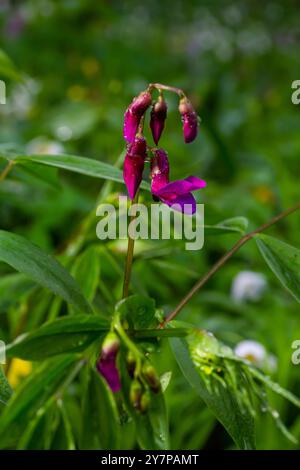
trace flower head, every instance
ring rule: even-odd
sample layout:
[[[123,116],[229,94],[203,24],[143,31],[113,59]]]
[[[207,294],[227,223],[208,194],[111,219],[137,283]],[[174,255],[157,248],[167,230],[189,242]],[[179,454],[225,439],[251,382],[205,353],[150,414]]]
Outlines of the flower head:
[[[234,351],[237,356],[250,362],[257,366],[257,367],[262,368],[270,373],[275,371],[277,367],[277,358],[273,355],[268,353],[265,348],[262,344],[256,341],[252,340],[243,340],[237,344]]]
[[[104,340],[100,357],[97,362],[96,366],[98,371],[104,378],[108,384],[110,388],[114,393],[119,391],[121,387],[120,377],[116,362],[120,346],[120,341],[115,333],[110,332]]]
[[[155,155],[151,162],[151,175],[152,179],[151,190],[153,195],[160,200],[174,209],[190,215],[196,212],[196,202],[191,192],[197,190],[206,186],[206,182],[194,176],[190,176],[184,179],[171,182],[169,182],[169,164],[167,155],[165,151],[160,149],[154,151]]]
[[[132,102],[127,109],[124,116],[124,125],[123,132],[124,138],[128,143],[133,143],[142,117],[148,108],[151,104],[152,100],[151,94],[147,91],[144,91],[139,94]]]
[[[139,136],[135,138],[133,143],[129,145],[124,161],[123,174],[124,181],[127,187],[129,195],[131,200],[133,200],[142,180],[142,178],[144,167],[144,162],[147,155],[146,152],[146,141],[143,137]]]
[[[151,113],[150,126],[152,133],[153,139],[156,145],[158,144],[160,138],[164,128],[167,115],[167,105],[162,96],[160,96],[157,102],[153,105]]]
[[[198,132],[199,119],[190,101],[185,97],[180,100],[179,109],[182,118],[184,139],[185,143],[189,143],[195,140]]]
[[[238,302],[249,301],[258,301],[261,297],[266,288],[267,284],[265,277],[262,274],[251,271],[242,271],[237,274],[232,283],[231,294],[232,298]]]

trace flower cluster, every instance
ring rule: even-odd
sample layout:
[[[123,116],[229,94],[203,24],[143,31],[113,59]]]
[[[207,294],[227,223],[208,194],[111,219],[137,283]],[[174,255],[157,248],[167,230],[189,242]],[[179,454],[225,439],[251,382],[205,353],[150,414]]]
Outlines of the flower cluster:
[[[206,187],[205,181],[194,176],[190,176],[184,179],[170,182],[169,177],[169,165],[168,156],[165,150],[147,146],[143,133],[145,114],[152,104],[150,120],[150,127],[155,145],[157,145],[164,129],[167,116],[167,106],[162,93],[162,88],[170,91],[174,91],[180,96],[179,109],[183,124],[183,134],[185,143],[190,143],[196,138],[198,131],[199,119],[191,103],[186,97],[181,90],[163,85],[149,85],[147,90],[140,93],[127,108],[124,117],[124,137],[127,143],[127,150],[123,170],[123,176],[131,201],[135,198],[143,177],[145,162],[150,161],[151,190],[154,200],[163,202],[174,209],[187,214],[193,214],[196,210],[196,202],[191,192]],[[156,88],[159,92],[158,100],[152,103],[152,93]]]

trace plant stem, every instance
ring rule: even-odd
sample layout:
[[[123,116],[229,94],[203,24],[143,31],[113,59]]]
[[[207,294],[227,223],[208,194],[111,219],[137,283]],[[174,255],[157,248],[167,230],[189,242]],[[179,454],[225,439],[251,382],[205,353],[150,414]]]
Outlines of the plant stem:
[[[0,174],[0,182],[3,181],[12,169],[14,165],[15,164],[13,160],[10,160],[4,168]]]
[[[132,330],[128,330],[128,335],[131,337],[143,339],[144,338],[177,337],[184,337],[188,335],[190,330],[186,328],[168,328],[166,329],[154,329]]]
[[[188,293],[184,297],[173,311],[167,316],[165,320],[160,326],[162,329],[165,325],[165,324],[174,319],[189,301],[206,283],[239,249],[241,247],[255,235],[265,230],[287,216],[296,211],[300,209],[300,202],[294,206],[284,211],[273,218],[268,222],[262,225],[256,229],[249,233],[244,235],[226,254],[222,256],[202,278],[196,282],[196,283]]]
[[[129,292],[129,288],[131,275],[133,258],[134,250],[135,239],[130,237],[129,231],[128,233],[128,242],[126,259],[124,277],[123,289],[123,293],[122,298],[124,298],[128,297]],[[139,194],[139,190],[138,190],[131,204],[131,206],[137,203],[138,201]],[[129,225],[134,221],[135,217],[136,216],[131,216],[129,221]]]
[[[185,95],[183,91],[179,88],[165,85],[158,83],[152,83],[154,84],[149,84],[149,91],[154,88],[160,91],[160,90],[164,90],[176,93],[179,97],[185,97]]]

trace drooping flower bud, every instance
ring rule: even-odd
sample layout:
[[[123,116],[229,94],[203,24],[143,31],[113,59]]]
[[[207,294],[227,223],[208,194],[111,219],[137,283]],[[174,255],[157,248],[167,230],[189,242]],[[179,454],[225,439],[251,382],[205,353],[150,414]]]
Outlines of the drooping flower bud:
[[[160,380],[156,372],[154,367],[150,364],[145,364],[142,371],[143,375],[152,391],[155,393],[159,392],[161,388]]]
[[[150,126],[152,133],[153,139],[156,145],[158,144],[160,138],[164,128],[167,115],[167,105],[162,96],[159,96],[159,98],[157,102],[153,105],[151,113]]]
[[[105,337],[103,343],[101,353],[96,365],[98,371],[104,378],[108,384],[111,389],[114,393],[119,391],[121,387],[120,377],[116,362],[118,353],[120,348],[120,342],[118,337],[115,333],[111,332]]]
[[[184,139],[185,143],[190,143],[196,138],[198,131],[199,120],[197,115],[190,101],[185,97],[181,98],[179,106],[179,111],[181,115],[183,124],[183,129]]]
[[[127,370],[131,378],[133,379],[136,366],[136,359],[132,352],[130,351],[129,351],[126,358],[126,362]]]
[[[131,200],[133,200],[142,180],[142,178],[144,167],[144,162],[147,155],[146,152],[146,140],[142,137],[136,137],[133,143],[129,146],[125,157],[123,171],[123,175],[124,181],[127,187],[129,195]]]
[[[150,405],[151,399],[150,394],[147,390],[146,392],[144,392],[141,398],[140,403],[140,409],[141,413],[146,413],[148,410]]]
[[[139,94],[132,102],[127,109],[124,115],[124,126],[123,131],[124,139],[129,143],[133,143],[137,132],[140,121],[142,117],[148,108],[151,104],[152,100],[151,94],[147,91],[144,91]]]
[[[158,149],[154,151],[154,156],[151,161],[151,176],[152,180],[151,185],[151,190],[154,195],[160,188],[166,185],[169,181],[169,163],[167,153],[162,149]]]
[[[139,410],[140,408],[140,404],[143,391],[143,388],[141,384],[138,380],[133,380],[130,387],[129,398],[132,405],[135,409]]]

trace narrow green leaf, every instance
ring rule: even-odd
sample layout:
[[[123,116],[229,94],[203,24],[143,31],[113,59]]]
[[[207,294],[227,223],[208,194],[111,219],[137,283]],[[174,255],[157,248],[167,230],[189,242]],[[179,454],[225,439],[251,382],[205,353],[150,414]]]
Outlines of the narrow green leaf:
[[[243,234],[246,232],[248,225],[248,220],[242,216],[237,217],[229,218],[215,225],[205,225],[204,228],[205,232],[205,236],[208,235],[220,235],[228,233],[238,233]]]
[[[20,435],[29,421],[46,400],[54,393],[62,382],[63,378],[70,371],[77,359],[76,355],[65,355],[64,357],[46,362],[39,367],[26,379],[12,396],[0,417],[0,447],[3,448],[17,442]]]
[[[252,405],[252,397],[249,388],[246,371],[242,367],[236,366],[229,360],[221,356],[218,343],[214,337],[204,332],[198,332],[190,336],[188,341],[176,338],[170,340],[176,359],[181,369],[183,374],[191,385],[197,390],[200,396],[207,405],[226,429],[240,449],[255,449],[254,426],[254,411]]]
[[[7,355],[10,357],[19,357],[26,360],[42,360],[48,357],[68,352],[78,352],[84,350],[94,341],[109,329],[109,325],[107,321],[98,315],[86,316],[88,315],[78,315],[74,316],[68,316],[46,323],[36,330],[27,334],[19,336],[13,344],[7,346]]]
[[[84,157],[63,154],[59,155],[17,155],[14,158],[15,162],[22,162],[22,164],[26,164],[28,162],[33,162],[37,164],[51,166],[93,177],[119,182],[124,184],[123,175],[122,171],[114,166],[100,161]],[[141,188],[149,190],[150,186],[147,182],[143,181],[141,185]]]
[[[97,286],[99,282],[100,270],[100,257],[98,252],[95,247],[91,246],[82,253],[76,260],[72,268],[71,273],[77,282],[81,287],[81,289],[87,300],[92,303],[96,292]]]
[[[9,78],[15,80],[20,80],[20,75],[10,58],[7,55],[1,48],[0,51],[0,78],[4,78],[2,77]]]
[[[10,386],[5,376],[1,366],[0,367],[0,404],[6,404],[11,396],[12,395],[12,391]],[[1,343],[0,345],[0,350],[1,348]]]
[[[11,305],[17,303],[24,294],[31,291],[35,284],[33,281],[26,276],[20,273],[16,273],[12,274],[9,274],[0,278],[0,312],[6,312],[7,308]]]
[[[257,245],[263,257],[270,268],[283,285],[294,297],[300,303],[300,250],[277,239],[263,234],[259,234],[255,236]]]
[[[85,371],[87,375],[86,379],[84,396],[83,401],[82,422],[82,426],[80,442],[80,448],[84,450],[111,450],[120,448],[120,426],[117,408],[112,394],[97,372],[89,368]]]
[[[49,289],[56,294],[60,296],[69,303],[73,305],[82,312],[88,313],[92,312],[91,307],[81,292],[80,288],[72,277],[58,261],[52,256],[43,252],[39,247],[33,244],[21,236],[6,231],[0,230],[0,260],[5,262],[18,271],[28,275],[32,279],[39,284]]]

